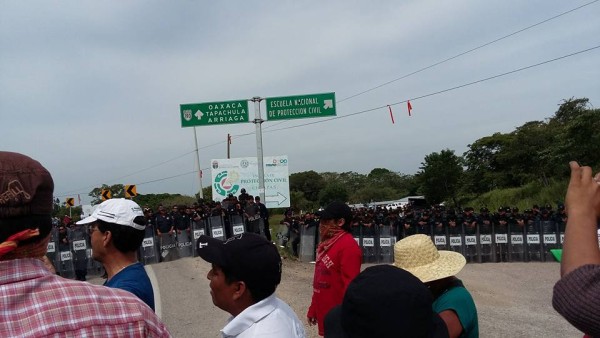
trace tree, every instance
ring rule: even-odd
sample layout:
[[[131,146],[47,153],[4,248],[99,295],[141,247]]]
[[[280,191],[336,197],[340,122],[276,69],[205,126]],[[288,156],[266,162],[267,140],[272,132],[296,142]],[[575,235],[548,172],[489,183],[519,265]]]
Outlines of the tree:
[[[420,188],[423,194],[428,201],[433,204],[441,203],[449,198],[453,199],[455,206],[457,203],[456,193],[459,187],[458,185],[463,174],[462,159],[454,154],[454,150],[445,149],[439,153],[435,152],[425,156],[417,176],[420,183]]]
[[[88,195],[93,198],[91,204],[94,205],[101,203],[102,199],[101,195],[103,190],[108,190],[112,193],[112,198],[125,198],[124,184],[117,184],[110,186],[105,184],[101,184],[103,185],[99,188],[94,188]]]
[[[333,182],[328,185],[320,192],[319,197],[319,202],[321,206],[325,206],[334,201],[347,202],[349,194],[346,188],[343,184]]]
[[[321,176],[316,171],[309,171],[291,174],[289,179],[290,183],[290,190],[295,191],[302,192],[305,198],[310,201],[317,202],[318,200],[321,189],[325,186],[325,182]]]

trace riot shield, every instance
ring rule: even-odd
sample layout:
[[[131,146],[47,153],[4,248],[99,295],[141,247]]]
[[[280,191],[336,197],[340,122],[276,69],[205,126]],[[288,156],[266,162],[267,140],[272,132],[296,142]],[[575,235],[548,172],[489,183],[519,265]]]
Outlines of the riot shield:
[[[379,245],[375,240],[375,225],[369,226],[365,226],[361,224],[362,241],[363,261],[365,263],[377,263],[377,249]]]
[[[145,232],[144,238],[142,242],[140,250],[140,254],[141,260],[144,265],[156,263],[159,261],[157,246],[156,240],[153,227],[149,226],[151,227],[146,227]]]
[[[450,251],[458,252],[464,255],[464,245],[462,230],[460,225],[451,226],[449,225],[447,229],[448,233],[448,241]]]
[[[59,252],[59,263],[56,269],[60,276],[71,279],[75,277],[74,265],[73,264],[72,254],[70,250],[64,250]]]
[[[241,234],[247,231],[244,222],[243,215],[236,214],[234,215],[230,215],[229,218],[229,225],[231,228],[230,232],[233,236]]]
[[[362,242],[361,231],[361,227],[359,226],[352,226],[351,231],[353,237],[358,245],[358,246],[362,248]]]
[[[58,245],[58,231],[56,227],[53,227],[50,234],[50,239],[47,246],[47,250],[46,255],[57,271],[59,269],[57,268],[59,261],[59,255],[57,254],[58,250],[57,251]]]
[[[160,246],[160,258],[161,262],[167,262],[175,260],[179,258],[178,255],[176,237],[172,234],[164,233],[159,236]]]
[[[524,227],[517,224],[509,224],[509,258],[511,262],[523,262],[527,260],[525,247],[524,234]]]
[[[191,232],[189,228],[184,230],[176,230],[177,235],[176,235],[178,255],[180,258],[187,257],[192,257],[192,250],[194,246],[191,237]]]
[[[311,262],[315,261],[316,246],[315,245],[316,235],[316,231],[318,227],[314,226],[308,227],[305,225],[301,225],[300,230],[300,234],[301,238],[300,241],[299,256],[299,260],[303,262]]]
[[[87,269],[87,271],[88,275],[95,276],[101,276],[103,273],[103,265],[99,262],[93,259],[93,252],[91,247],[86,250],[86,254],[88,258]]]
[[[208,219],[209,223],[210,232],[209,234],[211,237],[219,239],[224,241],[226,239],[225,236],[223,217],[221,216],[212,216]]]
[[[377,227],[378,232],[379,246],[378,256],[377,263],[392,263],[394,258],[393,253],[393,247],[395,243],[395,237],[392,226],[386,225],[381,225]]]
[[[446,229],[443,225],[441,226],[438,225],[433,228],[433,240],[434,244],[438,250],[448,250],[448,239],[446,231]]]
[[[557,232],[557,225],[553,219],[544,219],[540,222],[542,233],[543,257],[544,261],[550,262],[554,261],[553,255],[550,250],[555,249],[559,249],[561,246],[558,239]]]
[[[494,256],[496,262],[507,262],[509,258],[508,251],[508,225],[494,225]]]
[[[468,263],[480,262],[480,257],[478,253],[478,242],[477,226],[465,226],[465,233],[464,237],[465,241],[465,257]]]
[[[71,244],[71,251],[73,255],[73,262],[74,266],[75,276],[77,280],[85,281],[86,279],[88,265],[88,261],[87,250],[89,246],[89,242],[87,234],[84,227],[80,226],[75,226],[72,230],[70,234],[71,238],[70,242]]]
[[[479,261],[483,263],[488,262],[495,262],[494,248],[492,238],[492,227],[491,222],[487,224],[480,224],[479,227]]]
[[[540,225],[539,219],[534,221],[529,221],[526,227],[526,235],[525,239],[526,243],[526,249],[528,261],[542,261],[543,259],[541,240]]]
[[[192,224],[192,229],[193,241],[194,245],[202,235],[206,235],[206,225],[204,220],[199,220],[201,221],[194,221]],[[197,255],[197,251],[194,246],[193,252],[193,256],[196,257]]]
[[[255,215],[247,218],[246,221],[247,227],[246,231],[249,232],[257,234],[261,234],[263,231],[262,227],[264,227],[264,223],[261,223],[260,220],[262,220],[259,213]]]

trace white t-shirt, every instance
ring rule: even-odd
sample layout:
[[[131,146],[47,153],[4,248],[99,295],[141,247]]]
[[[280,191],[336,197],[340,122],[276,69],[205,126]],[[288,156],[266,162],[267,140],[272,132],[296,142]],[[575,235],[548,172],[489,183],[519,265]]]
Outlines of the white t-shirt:
[[[278,298],[273,294],[259,302],[247,308],[237,316],[230,318],[228,323],[221,331],[222,337],[227,338],[231,337],[244,338],[262,337],[269,338],[305,338],[306,336],[303,323],[298,318],[292,309],[284,302]]]

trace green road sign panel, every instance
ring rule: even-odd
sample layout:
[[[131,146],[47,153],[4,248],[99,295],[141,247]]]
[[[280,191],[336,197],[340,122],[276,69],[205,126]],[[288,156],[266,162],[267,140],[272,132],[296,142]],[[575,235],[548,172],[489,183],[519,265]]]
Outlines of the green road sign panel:
[[[238,100],[236,101],[214,102],[205,103],[185,104],[180,104],[180,111],[182,127],[186,127],[203,126],[223,124],[244,123],[249,121],[248,100]]]
[[[266,98],[267,120],[281,120],[305,118],[336,116],[335,99],[335,93],[321,93],[319,94],[303,95],[283,97]]]

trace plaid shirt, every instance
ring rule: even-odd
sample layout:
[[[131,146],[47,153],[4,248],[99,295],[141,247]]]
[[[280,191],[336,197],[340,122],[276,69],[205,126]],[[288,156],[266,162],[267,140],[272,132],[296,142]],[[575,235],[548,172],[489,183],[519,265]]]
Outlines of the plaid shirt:
[[[170,337],[170,333],[153,311],[135,296],[125,291],[62,278],[47,271],[41,261],[36,259],[15,259],[17,260],[0,261],[0,337],[166,337]]]

